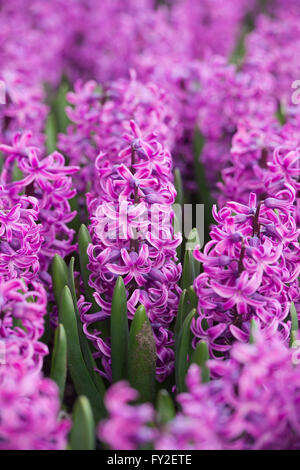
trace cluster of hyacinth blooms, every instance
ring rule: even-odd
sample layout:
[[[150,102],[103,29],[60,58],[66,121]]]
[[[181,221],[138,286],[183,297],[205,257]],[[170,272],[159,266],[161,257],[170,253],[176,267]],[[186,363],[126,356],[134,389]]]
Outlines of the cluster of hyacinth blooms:
[[[14,0],[1,6],[0,18],[1,82],[5,84],[5,103],[0,105],[0,449],[35,449],[94,448],[97,434],[97,447],[128,450],[148,448],[163,449],[299,449],[299,366],[291,345],[297,344],[297,313],[299,309],[299,112],[291,101],[291,83],[298,78],[299,3],[278,0],[233,2],[178,0],[174,2],[71,0],[67,9],[61,0],[50,2],[32,1],[25,9],[22,0]],[[204,247],[196,248],[193,256],[179,257],[181,236],[174,232],[173,204],[180,186],[173,176],[174,167],[180,168],[188,201],[203,197],[203,181],[194,175],[195,128],[203,137],[201,160],[208,185],[219,206],[213,208],[214,223]],[[251,27],[244,43],[245,58],[236,57],[235,47]],[[71,106],[63,107],[60,84],[75,90],[66,95]],[[89,227],[78,234],[74,206],[81,221]],[[60,125],[60,116],[71,121],[68,128]]]
[[[170,154],[160,143],[154,133],[143,136],[135,121],[130,121],[131,133],[124,135],[124,148],[117,154],[113,166],[111,154],[102,153],[97,157],[95,165],[100,185],[99,195],[91,193],[87,195],[91,221],[92,243],[88,248],[90,276],[90,285],[96,291],[95,298],[101,310],[98,316],[94,314],[90,317],[85,311],[81,318],[87,332],[91,322],[99,321],[109,317],[114,285],[118,276],[123,276],[127,294],[128,318],[132,319],[138,305],[144,305],[154,332],[157,350],[157,380],[162,381],[173,372],[174,353],[171,347],[174,342],[170,327],[177,313],[180,293],[179,281],[181,276],[181,266],[177,259],[176,249],[182,240],[180,234],[174,234],[172,224],[174,216],[172,209],[176,193],[172,180],[172,162]],[[105,356],[105,373],[110,377],[109,359],[111,351],[98,340],[99,332],[87,334],[94,344]]]
[[[122,137],[125,132],[130,132],[130,120],[134,119],[143,133],[150,134],[155,132],[159,141],[171,149],[174,145],[176,128],[178,124],[177,114],[170,105],[165,91],[152,82],[141,82],[134,70],[130,70],[130,79],[124,78],[105,84],[89,81],[83,84],[80,80],[75,82],[74,91],[67,94],[67,99],[71,106],[67,106],[66,112],[71,122],[66,132],[59,135],[58,148],[67,155],[71,163],[81,167],[80,176],[76,182],[79,189],[84,192],[90,189],[97,192],[101,191],[99,180],[92,177],[95,170],[95,163],[100,150],[108,154],[111,161],[121,161],[119,155],[124,141]]]
[[[75,167],[66,166],[64,157],[59,152],[55,152],[48,156],[43,158],[38,147],[31,145],[31,132],[21,134],[17,133],[11,145],[1,144],[0,148],[3,156],[2,170],[0,175],[1,187],[1,251],[0,258],[1,274],[9,278],[41,279],[46,284],[50,284],[50,277],[48,269],[53,257],[57,253],[64,257],[74,250],[73,240],[74,230],[70,229],[67,224],[74,218],[75,213],[71,210],[69,202],[76,192],[72,186],[71,175],[79,169]]]
[[[250,193],[248,205],[230,201],[218,213],[214,207],[214,216],[217,223],[210,232],[211,239],[205,246],[203,252],[195,249],[195,256],[203,265],[203,271],[195,280],[194,287],[199,299],[198,306],[199,317],[193,321],[192,328],[196,338],[205,339],[210,346],[212,356],[217,352],[227,352],[231,347],[233,338],[243,341],[249,341],[251,318],[255,318],[261,326],[271,332],[280,331],[284,340],[288,339],[290,322],[286,321],[292,301],[299,303],[299,289],[298,285],[299,269],[299,235],[294,216],[295,189],[287,185],[274,196],[257,201],[255,193]]]

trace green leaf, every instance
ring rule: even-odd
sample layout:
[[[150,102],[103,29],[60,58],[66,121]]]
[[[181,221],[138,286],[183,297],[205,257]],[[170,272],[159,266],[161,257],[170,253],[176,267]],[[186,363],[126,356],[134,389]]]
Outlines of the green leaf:
[[[57,136],[57,132],[55,116],[53,112],[49,112],[46,123],[46,148],[48,153],[52,153],[56,150]]]
[[[103,389],[103,383],[99,373],[95,372],[96,364],[92,354],[88,340],[86,336],[83,331],[83,326],[80,317],[78,309],[75,287],[74,278],[74,265],[75,259],[72,257],[69,264],[68,273],[68,284],[72,297],[76,318],[79,340],[82,353],[85,363],[91,377],[95,384],[99,389],[101,393]]]
[[[189,243],[188,247],[189,247],[193,252],[197,245],[201,245],[201,242],[197,228],[193,228],[189,234],[187,242]]]
[[[96,364],[91,352],[87,339],[82,329],[82,325],[79,316],[74,280],[74,258],[71,259],[69,269],[64,260],[59,255],[55,255],[52,264],[52,269],[53,291],[57,306],[59,307],[60,303],[62,290],[65,286],[69,286],[72,297],[74,308],[76,324],[77,324],[77,329],[80,341],[80,347],[88,370],[92,379],[101,393],[104,387],[100,375],[94,371]]]
[[[100,308],[96,302],[93,295],[94,291],[89,284],[89,280],[90,272],[87,266],[89,263],[89,258],[87,253],[87,249],[90,243],[92,243],[90,235],[86,226],[82,224],[79,231],[78,238],[78,246],[81,276],[83,281],[84,287],[85,296],[86,300],[92,304],[91,308],[90,313],[94,313],[99,312]],[[105,339],[109,334],[109,329],[107,321],[103,321],[95,323],[95,327],[102,333],[102,338]]]
[[[182,260],[182,253],[184,245],[183,241],[182,232],[182,225],[181,221],[182,215],[180,214],[178,206],[173,205],[173,213],[174,215],[172,224],[173,224],[174,235],[175,234],[181,234],[182,239],[181,243],[177,246],[176,250],[178,261],[179,262],[183,261]]]
[[[253,30],[255,25],[253,13],[252,12],[248,12],[245,17],[243,21],[242,27],[240,33],[235,49],[234,49],[228,63],[234,64],[237,66],[237,70],[239,70],[243,63],[244,58],[246,51],[245,44],[245,40],[248,34]],[[265,13],[265,8],[264,4],[269,0],[260,0],[260,11]]]
[[[179,339],[181,330],[184,320],[186,316],[190,310],[188,307],[188,293],[186,288],[182,292],[180,297],[178,309],[176,317],[175,330],[175,349],[177,349]]]
[[[175,351],[175,367],[176,385],[177,393],[181,393],[186,390],[185,383],[185,379],[188,368],[189,362],[188,356],[190,347],[190,330],[191,322],[196,313],[196,309],[193,309],[187,316],[184,321],[180,334],[178,346],[177,351]]]
[[[175,351],[177,351],[179,343],[180,335],[183,324],[186,317],[191,310],[197,307],[198,299],[192,286],[188,287],[190,288],[182,290],[181,296],[179,302],[178,311],[176,316],[175,331]]]
[[[62,403],[64,394],[67,372],[67,342],[65,330],[63,325],[59,324],[55,331],[54,340],[54,344],[52,356],[50,378],[55,381],[59,388],[59,394],[61,403]]]
[[[198,344],[192,355],[191,359],[191,363],[194,363],[201,367],[202,375],[202,383],[206,383],[209,382],[210,378],[210,372],[206,364],[208,359],[209,359],[209,353],[207,345],[205,341],[202,341],[198,343]]]
[[[193,252],[190,250],[186,250],[184,256],[183,270],[181,282],[181,287],[182,289],[186,289],[191,286],[193,285],[194,280],[196,276],[195,269],[195,265],[194,261]]]
[[[258,326],[254,318],[252,318],[250,324],[250,335],[249,342],[250,344],[254,344],[255,343],[255,339],[256,333],[258,330]]]
[[[291,348],[294,342],[297,338],[298,331],[299,329],[299,325],[297,313],[294,302],[291,302],[290,310],[291,320],[290,340],[290,346]]]
[[[245,38],[248,32],[248,30],[244,27],[243,26],[242,32],[238,41],[235,49],[232,54],[231,59],[230,57],[229,63],[234,64],[240,67],[243,61],[245,54]]]
[[[134,388],[139,392],[139,401],[144,402],[153,402],[155,391],[156,355],[156,346],[151,326],[145,310],[144,306],[140,305],[136,311],[131,326],[129,336],[128,361],[128,378],[131,385]]]
[[[68,269],[66,264],[64,260],[57,254],[53,258],[51,269],[53,288],[54,295],[57,306],[58,306],[60,301],[62,289],[68,284]]]
[[[66,114],[65,109],[68,103],[66,97],[67,92],[68,93],[69,89],[69,85],[66,80],[62,80],[59,88],[53,105],[53,109],[55,114],[58,132],[66,133],[65,132],[70,121],[69,120]]]
[[[278,108],[275,114],[275,116],[279,122],[282,126],[286,123],[287,120],[286,115],[286,111],[284,107],[284,104],[280,101],[278,104]]]
[[[174,173],[174,184],[176,191],[177,195],[176,196],[175,203],[179,204],[182,206],[184,203],[184,194],[182,180],[181,173],[179,169],[177,168],[175,168]]]
[[[86,226],[82,224],[79,230],[78,239],[79,257],[80,263],[80,267],[81,275],[83,280],[85,292],[85,297],[87,301],[93,303],[93,312],[98,312],[99,308],[93,296],[94,291],[92,289],[89,285],[89,280],[90,272],[87,266],[89,263],[89,258],[87,252],[88,247],[92,242],[89,232]]]
[[[176,413],[174,403],[170,395],[167,390],[163,389],[161,389],[158,394],[157,401],[157,407],[156,405],[157,413],[157,421],[159,425],[161,425],[165,424],[170,421],[174,418]]]
[[[72,427],[70,435],[70,445],[72,450],[95,450],[95,423],[90,403],[86,396],[80,396],[76,401],[74,407],[72,417]]]
[[[191,286],[187,289],[188,295],[188,305],[190,306],[189,310],[191,310],[193,308],[197,308],[198,302],[198,298],[195,292],[193,287]]]
[[[184,198],[184,194],[181,174],[179,169],[175,167],[174,174],[174,185],[176,190],[177,196],[176,194],[175,204],[177,204],[181,206],[181,211],[183,210]],[[178,221],[178,217],[183,217],[181,216],[183,215],[179,216],[174,207],[174,214],[173,225],[176,233],[180,232],[181,234],[182,228],[180,223],[179,225],[180,219]],[[181,261],[183,244],[182,242],[176,249],[178,260]]]
[[[79,232],[81,224],[80,222],[80,218],[79,214],[80,212],[78,203],[78,199],[79,195],[77,193],[73,198],[69,200],[71,211],[76,211],[76,214],[72,220],[68,223],[68,227],[69,227],[74,230],[76,234]]]
[[[50,314],[52,306],[51,306],[50,302],[48,302],[47,307],[47,313],[44,317],[44,332],[40,340],[42,342],[45,344],[49,344],[52,334],[52,328],[50,324]]]
[[[62,291],[59,306],[59,320],[64,326],[67,338],[67,359],[69,371],[77,393],[80,395],[85,395],[90,400],[96,422],[105,415],[105,410],[103,402],[103,397],[105,392],[105,388],[103,384],[101,393],[93,381],[88,371],[82,355],[79,339],[76,316],[72,296],[69,287],[65,286]]]
[[[201,246],[201,242],[197,228],[193,228],[190,233],[188,237],[188,239],[185,246],[186,246],[186,250],[189,249],[192,254],[197,246]],[[200,264],[195,258],[193,254],[193,258],[195,277],[199,276],[200,270]]]
[[[129,334],[128,329],[127,304],[126,293],[124,282],[121,276],[119,276],[116,282],[112,299],[111,316],[111,349],[112,371],[112,381],[116,382],[123,379],[126,379],[127,375],[128,347],[128,338]]]
[[[12,181],[19,181],[23,179],[24,177],[23,173],[18,166],[18,165],[17,161],[15,161],[13,166],[12,177]]]

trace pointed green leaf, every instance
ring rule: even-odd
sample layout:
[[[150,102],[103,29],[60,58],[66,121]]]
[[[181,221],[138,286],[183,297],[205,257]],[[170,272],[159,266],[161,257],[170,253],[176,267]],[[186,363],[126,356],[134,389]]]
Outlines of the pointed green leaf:
[[[195,278],[196,277],[194,260],[193,253],[191,250],[186,250],[184,256],[183,270],[181,282],[181,287],[182,289],[186,289],[191,286],[192,286]]]
[[[249,342],[250,344],[254,344],[255,342],[255,336],[258,329],[258,326],[254,318],[252,318],[250,324],[250,335]]]
[[[19,168],[17,161],[15,161],[13,166],[12,177],[12,181],[18,181],[22,180],[24,176],[22,171]]]
[[[112,371],[112,381],[116,382],[123,379],[126,379],[127,375],[128,347],[128,334],[129,336],[128,327],[127,304],[125,285],[122,277],[119,276],[116,282],[112,299],[111,316],[111,349]]]
[[[195,364],[199,365],[202,371],[202,383],[205,383],[209,382],[210,378],[210,372],[206,364],[208,359],[209,359],[209,353],[207,345],[205,341],[202,341],[198,343],[198,344],[192,355],[191,359],[191,363],[195,363]]]
[[[180,170],[177,168],[175,168],[174,173],[174,184],[176,191],[176,195],[175,204],[181,206],[181,210],[182,212],[184,201],[184,193],[181,174]],[[182,233],[182,228],[179,217],[180,217],[176,210],[174,210],[174,213],[173,226],[176,234],[177,233],[179,232]],[[176,249],[178,260],[181,262],[183,243],[181,243]]]
[[[72,427],[70,435],[70,445],[72,450],[95,450],[95,424],[91,407],[89,400],[84,396],[79,396],[74,406],[72,417]]]
[[[238,39],[236,46],[230,58],[229,63],[237,65],[238,69],[242,64],[245,54],[246,49],[245,48],[245,38],[249,31],[248,27],[243,26],[240,36]]]
[[[48,302],[47,307],[47,313],[44,317],[44,331],[40,341],[47,345],[50,342],[53,330],[50,324],[50,314],[52,306],[50,303],[51,302]]]
[[[68,93],[70,87],[66,80],[62,80],[56,96],[54,101],[53,108],[55,115],[57,126],[58,132],[65,133],[68,125],[70,121],[65,111],[66,107],[68,103],[66,98],[66,94]]]
[[[189,243],[189,248],[193,251],[196,247],[197,245],[201,245],[201,242],[197,228],[194,228],[190,231],[187,242]]]
[[[64,326],[67,338],[67,360],[70,373],[73,382],[77,393],[87,396],[91,404],[94,414],[95,420],[98,421],[105,413],[103,402],[103,396],[105,392],[105,388],[103,384],[102,392],[97,388],[90,375],[85,364],[82,354],[79,340],[76,316],[72,296],[69,287],[65,286],[62,291],[59,306],[59,320]]]
[[[170,421],[174,418],[176,413],[174,403],[170,395],[167,390],[163,389],[161,389],[158,394],[157,403],[157,420],[158,424],[162,425],[165,424]]]
[[[140,305],[136,311],[131,326],[129,336],[128,361],[128,376],[130,384],[139,392],[139,401],[144,402],[153,402],[155,391],[156,354],[156,346],[151,326],[145,310],[145,306]]]
[[[176,316],[175,331],[175,355],[178,348],[180,335],[183,324],[185,319],[188,314],[193,308],[197,309],[198,299],[194,290],[191,286],[187,289],[183,290],[180,298],[179,303],[178,311]]]
[[[275,114],[275,116],[281,125],[283,125],[286,123],[287,119],[286,115],[286,111],[284,107],[284,105],[282,101],[281,100],[278,104],[278,108]]]
[[[99,312],[99,307],[94,298],[93,294],[94,292],[92,288],[90,287],[89,282],[90,275],[91,273],[87,266],[90,263],[87,251],[89,245],[92,241],[91,237],[87,228],[83,223],[80,227],[78,235],[78,247],[80,267],[80,271],[84,286],[84,291],[86,300],[92,304],[93,312]]]
[[[175,367],[176,385],[177,393],[181,393],[185,391],[185,380],[186,374],[188,369],[189,361],[190,337],[190,329],[192,318],[196,315],[196,311],[194,308],[187,316],[184,321],[180,334],[177,352],[175,352]]]
[[[87,253],[87,249],[90,243],[92,243],[90,235],[86,226],[82,224],[79,231],[78,240],[78,246],[81,276],[83,281],[84,287],[85,296],[86,300],[92,304],[90,312],[91,313],[99,312],[100,308],[98,304],[97,304],[93,295],[94,291],[89,284],[89,280],[90,272],[87,266],[89,263],[89,258]],[[102,338],[105,339],[109,334],[109,329],[107,321],[96,322],[95,326],[101,333]]]
[[[96,364],[92,354],[88,340],[83,330],[83,326],[80,317],[78,309],[75,287],[74,276],[74,265],[75,259],[72,257],[69,264],[68,273],[68,284],[72,297],[77,324],[79,340],[82,354],[84,359],[84,361],[92,379],[98,388],[101,394],[103,390],[103,382],[99,374],[100,373],[95,372]]]
[[[182,251],[184,246],[183,241],[182,233],[182,229],[181,216],[182,218],[181,212],[180,214],[181,209],[174,205],[173,208],[173,215],[174,213],[173,222],[172,221],[173,225],[174,234],[181,234],[181,243],[177,246],[176,251],[178,262],[181,262],[182,258]]]
[[[53,112],[50,112],[47,119],[46,124],[46,145],[47,151],[48,153],[52,153],[54,152],[56,148],[57,138],[57,134],[56,121],[55,116]]]
[[[188,299],[188,293],[186,288],[182,292],[180,297],[178,309],[176,317],[175,332],[175,337],[179,338],[180,332],[185,318],[187,314],[190,309],[188,311],[188,303],[187,305]]]
[[[176,196],[175,203],[179,204],[182,206],[184,202],[184,196],[182,180],[181,173],[179,169],[177,168],[175,168],[174,173],[174,184],[176,191],[177,195]]]
[[[68,227],[69,227],[74,230],[76,234],[79,232],[81,224],[80,221],[80,215],[79,217],[80,212],[79,208],[78,199],[79,195],[77,193],[73,198],[69,200],[70,207],[72,212],[76,210],[76,214],[72,220],[68,223]]]
[[[198,302],[198,298],[193,287],[191,286],[187,289],[188,295],[188,305],[190,306],[189,310],[194,309],[192,308],[197,308]]]
[[[78,239],[79,257],[80,263],[80,267],[81,275],[83,280],[85,292],[85,296],[88,302],[91,302],[93,306],[93,311],[95,312],[99,311],[99,307],[95,301],[93,295],[94,291],[89,284],[89,280],[90,272],[87,266],[89,263],[89,258],[87,252],[88,247],[92,242],[89,232],[86,226],[82,224],[79,230]]]
[[[290,340],[290,346],[291,348],[294,342],[297,338],[298,331],[299,329],[299,325],[297,313],[294,302],[291,302],[290,310],[291,320]]]
[[[193,253],[196,247],[197,246],[201,246],[201,242],[197,228],[193,228],[190,233],[186,242],[186,249],[189,249]],[[199,276],[200,270],[200,264],[195,258],[193,254],[193,258],[195,277]]]
[[[67,342],[65,330],[63,325],[59,324],[55,331],[54,340],[54,346],[52,356],[50,378],[55,381],[59,388],[59,394],[61,403],[62,403],[64,394],[67,372]]]
[[[55,299],[57,305],[59,305],[62,290],[68,283],[68,269],[66,264],[64,260],[57,254],[53,258],[51,269],[53,286],[53,290]]]

